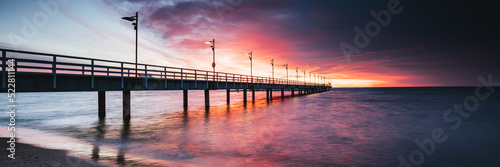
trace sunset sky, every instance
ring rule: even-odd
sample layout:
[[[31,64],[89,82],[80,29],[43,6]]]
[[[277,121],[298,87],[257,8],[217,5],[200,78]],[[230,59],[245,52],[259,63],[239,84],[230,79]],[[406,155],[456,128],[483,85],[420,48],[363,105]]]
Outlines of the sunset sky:
[[[242,54],[252,51],[254,55],[254,76],[271,76],[271,66],[268,60],[275,58],[275,77],[285,79],[285,69],[281,65],[290,64],[289,77],[296,78],[295,67],[330,78],[334,87],[467,86],[477,86],[477,76],[492,73],[495,78],[499,71],[500,54],[498,50],[500,23],[497,10],[488,2],[457,1],[389,0],[379,1],[351,0],[185,0],[142,1],[136,0],[101,1],[61,0],[5,0],[0,2],[0,48],[17,49],[132,62],[135,60],[135,32],[130,22],[120,19],[124,16],[131,16],[139,11],[139,62],[159,65],[211,70],[212,52],[209,45],[202,43],[215,38],[217,71],[245,74],[250,74],[250,60]],[[380,31],[369,38],[369,43],[347,59],[339,45],[344,42],[354,47],[357,34],[354,27],[359,27],[363,32],[367,23],[377,23]],[[383,27],[370,12],[388,11],[388,3],[400,13],[390,13],[390,21]],[[303,81],[303,73],[299,73],[299,79]]]

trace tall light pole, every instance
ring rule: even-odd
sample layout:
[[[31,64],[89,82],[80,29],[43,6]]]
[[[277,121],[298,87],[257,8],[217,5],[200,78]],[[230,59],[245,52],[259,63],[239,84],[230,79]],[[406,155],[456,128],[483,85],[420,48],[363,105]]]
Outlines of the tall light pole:
[[[203,42],[206,44],[210,44],[213,51],[213,61],[212,65],[213,69],[213,79],[215,82],[215,65],[216,67],[215,58],[215,39],[214,39],[211,41]]]
[[[306,84],[306,70],[302,70],[300,71],[304,73],[304,87]]]
[[[309,72],[310,79],[310,83],[312,83],[311,72]]]
[[[249,57],[250,60],[251,64],[250,62],[251,70],[251,82],[253,86],[253,68],[252,70],[253,66],[252,68],[253,64],[252,66],[253,62],[253,56],[252,51],[244,55],[250,56]]]
[[[316,73],[314,73],[314,78],[315,78],[314,82],[314,86],[316,86]]]
[[[298,67],[295,68],[296,72],[297,84],[298,82]]]
[[[273,86],[275,82],[274,81],[274,59],[270,59],[272,60],[268,60],[271,62],[272,68],[272,72]]]
[[[285,64],[281,66],[285,66],[286,70],[286,74],[287,84],[288,86],[288,64]]]
[[[126,17],[122,17],[122,19],[132,22],[133,22],[132,24],[134,27],[135,32],[136,30],[136,41],[135,58],[135,75],[137,79],[137,69],[138,53],[138,12],[136,12],[135,16]]]

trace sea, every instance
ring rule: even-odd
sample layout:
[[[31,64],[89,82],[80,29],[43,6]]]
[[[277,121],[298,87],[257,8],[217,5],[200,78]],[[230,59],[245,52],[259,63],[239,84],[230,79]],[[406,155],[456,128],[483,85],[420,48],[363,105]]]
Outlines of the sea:
[[[275,90],[272,101],[266,101],[265,92],[257,91],[255,102],[249,92],[247,105],[243,104],[243,91],[231,92],[230,104],[226,103],[226,90],[210,90],[210,108],[204,107],[204,91],[192,90],[188,92],[188,108],[183,108],[182,91],[131,91],[131,118],[129,122],[122,119],[122,91],[106,91],[106,117],[99,120],[97,92],[62,92],[16,93],[17,110],[15,119],[18,141],[46,148],[67,150],[69,155],[113,166],[350,166],[357,167],[420,166],[447,167],[500,166],[500,88],[452,87],[418,87],[413,88],[335,88],[326,92],[291,97],[289,91],[285,92],[285,98],[281,99],[281,92]],[[0,100],[5,106],[0,115],[0,130],[2,137],[7,137],[7,128],[10,117],[6,112],[8,102],[7,93],[1,93]],[[67,159],[78,166],[79,161]]]

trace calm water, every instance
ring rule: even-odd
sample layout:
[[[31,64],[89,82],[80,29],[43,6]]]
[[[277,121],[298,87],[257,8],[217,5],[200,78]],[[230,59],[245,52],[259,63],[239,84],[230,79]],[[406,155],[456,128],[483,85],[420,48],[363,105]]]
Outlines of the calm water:
[[[333,91],[281,100],[279,91],[273,93],[276,98],[268,104],[264,98],[266,92],[257,92],[257,101],[244,107],[242,103],[242,92],[232,92],[231,105],[226,104],[225,91],[211,91],[211,107],[205,111],[202,91],[189,91],[189,109],[182,110],[182,91],[132,91],[132,119],[128,123],[122,121],[121,92],[106,92],[107,116],[105,120],[97,120],[97,92],[17,93],[18,106],[17,123],[21,140],[43,146],[72,150],[71,154],[107,164],[121,165],[142,165],[146,164],[184,166],[396,166],[400,165],[399,154],[408,161],[410,153],[415,150],[422,150],[414,143],[415,138],[421,141],[432,138],[431,132],[436,128],[441,128],[448,139],[441,143],[436,143],[432,154],[423,157],[415,156],[414,161],[422,161],[424,166],[498,166],[500,161],[500,89],[499,87],[487,100],[480,100],[478,108],[454,131],[451,127],[457,122],[445,122],[442,117],[446,110],[452,108],[454,103],[463,104],[465,98],[474,94],[474,88],[382,88],[334,89]],[[6,126],[7,114],[1,114],[1,120]],[[6,104],[6,94],[2,94],[0,100]],[[454,112],[450,117],[460,115]]]

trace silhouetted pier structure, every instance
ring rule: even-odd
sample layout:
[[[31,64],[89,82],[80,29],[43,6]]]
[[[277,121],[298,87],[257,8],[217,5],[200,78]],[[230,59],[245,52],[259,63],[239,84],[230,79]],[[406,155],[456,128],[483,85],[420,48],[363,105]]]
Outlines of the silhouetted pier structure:
[[[53,92],[76,91],[98,91],[98,114],[100,118],[105,118],[105,91],[123,91],[123,118],[126,120],[130,119],[130,91],[141,90],[183,90],[183,106],[188,107],[188,90],[204,90],[206,108],[210,106],[209,90],[226,89],[227,102],[230,103],[230,89],[239,89],[243,91],[243,103],[247,104],[247,90],[251,91],[253,101],[255,101],[255,91],[266,91],[266,101],[272,100],[272,90],[281,90],[281,97],[284,98],[284,91],[291,91],[291,97],[295,96],[295,91],[299,95],[311,94],[330,90],[331,86],[324,84],[306,82],[266,77],[254,76],[246,75],[193,69],[144,64],[138,64],[137,74],[135,71],[135,63],[63,55],[4,49],[0,49],[2,56],[2,91],[7,93],[8,85],[8,59],[15,59],[15,92]]]

